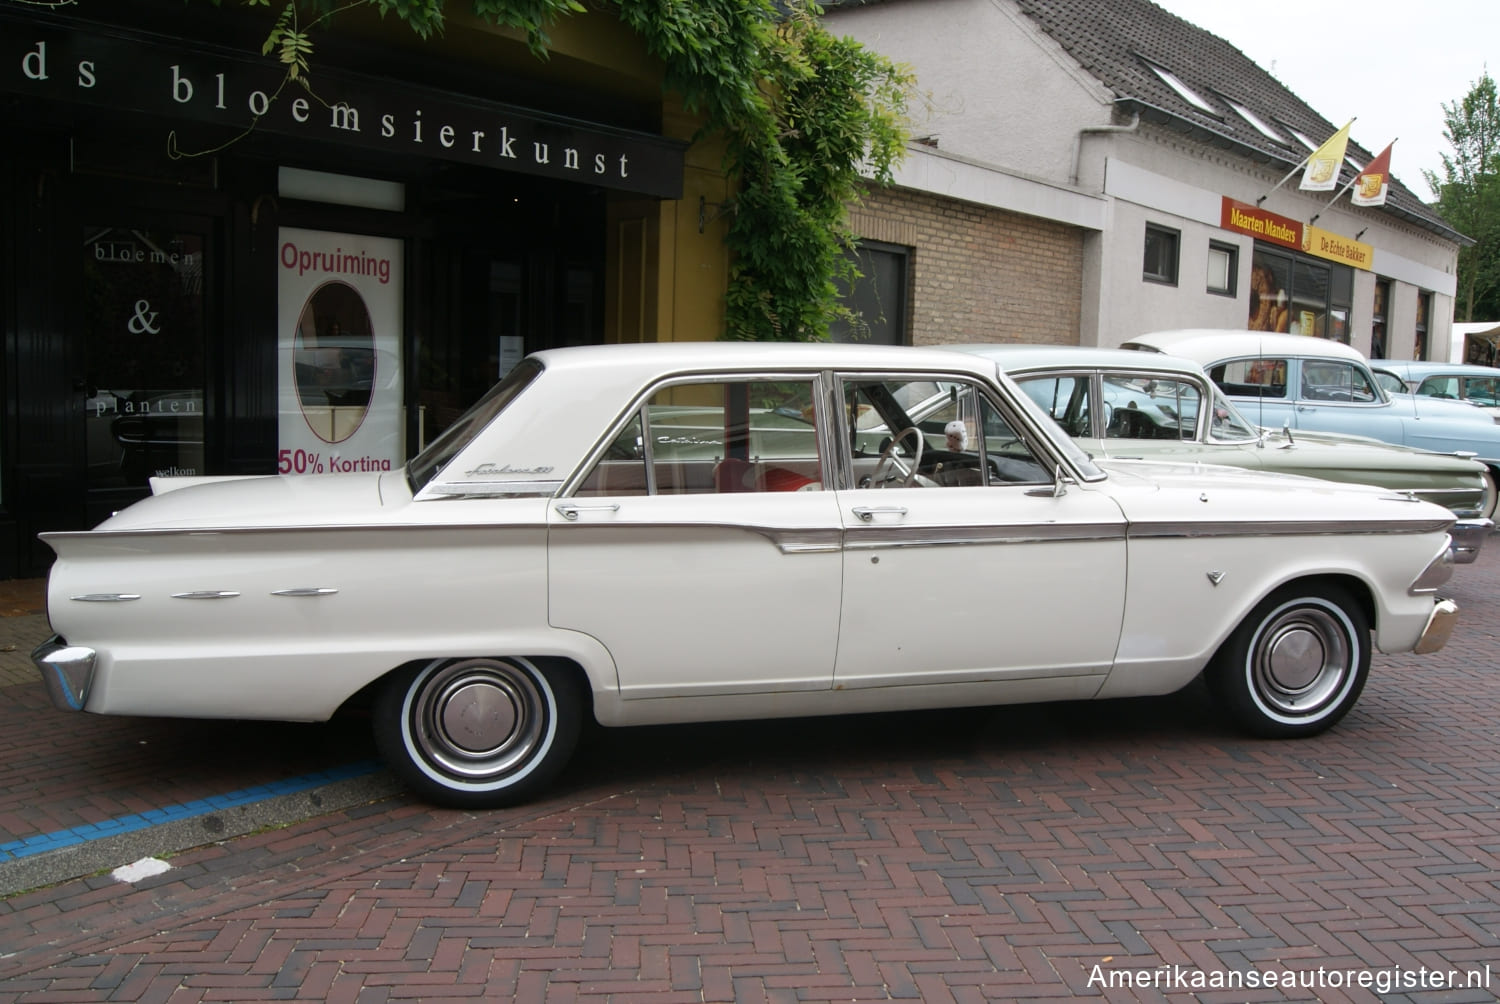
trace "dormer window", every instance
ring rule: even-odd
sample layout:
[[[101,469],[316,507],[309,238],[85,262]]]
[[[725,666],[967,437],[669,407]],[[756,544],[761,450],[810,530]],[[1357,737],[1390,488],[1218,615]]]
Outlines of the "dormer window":
[[[1272,126],[1246,106],[1232,99],[1225,98],[1226,103],[1244,120],[1264,136],[1278,143],[1285,144],[1287,139]]]
[[[1221,115],[1220,111],[1206,99],[1193,90],[1183,81],[1172,72],[1154,63],[1147,61],[1146,65],[1165,83],[1175,91],[1182,99],[1201,111],[1217,117]]]

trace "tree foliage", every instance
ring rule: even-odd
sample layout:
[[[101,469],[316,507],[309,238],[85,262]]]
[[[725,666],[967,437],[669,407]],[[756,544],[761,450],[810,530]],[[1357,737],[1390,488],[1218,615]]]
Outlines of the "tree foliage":
[[[1425,172],[1427,182],[1438,197],[1437,207],[1447,221],[1477,243],[1459,250],[1457,291],[1455,311],[1460,320],[1500,320],[1500,103],[1495,82],[1486,71],[1461,100],[1443,104],[1446,126],[1444,135],[1454,149],[1453,155],[1442,154],[1443,176],[1430,171]]]
[[[664,87],[681,95],[686,107],[704,117],[704,133],[722,137],[735,194],[721,210],[730,214],[727,241],[733,256],[726,308],[726,336],[746,340],[812,340],[826,338],[830,321],[846,315],[834,282],[855,277],[846,209],[858,199],[865,174],[884,184],[904,148],[906,96],[913,82],[908,72],[851,40],[833,37],[818,20],[822,10],[811,0],[595,0],[597,9],[612,8],[665,66]],[[283,8],[265,46],[285,65],[287,76],[306,85],[313,48],[311,30],[341,11],[363,6],[402,19],[423,39],[443,31],[445,0],[291,0]],[[579,0],[467,0],[470,10],[484,21],[522,31],[534,55],[546,59],[549,27],[563,17],[587,12]],[[240,0],[248,6],[271,7],[271,0]]]

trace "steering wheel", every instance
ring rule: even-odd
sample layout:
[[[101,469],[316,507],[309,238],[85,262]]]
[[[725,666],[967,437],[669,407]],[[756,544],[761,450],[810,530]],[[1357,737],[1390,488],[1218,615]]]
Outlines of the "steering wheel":
[[[874,487],[883,488],[890,484],[886,479],[886,467],[894,468],[904,479],[900,487],[910,487],[915,480],[925,448],[925,439],[920,429],[913,427],[908,427],[895,435],[881,452],[871,477],[871,483]],[[897,446],[909,435],[914,436],[916,443],[915,454],[909,469],[896,454]]]

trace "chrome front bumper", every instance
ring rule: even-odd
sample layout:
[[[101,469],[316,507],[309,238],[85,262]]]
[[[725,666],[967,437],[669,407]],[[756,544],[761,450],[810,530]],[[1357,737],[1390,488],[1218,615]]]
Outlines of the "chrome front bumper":
[[[1466,519],[1457,521],[1449,531],[1454,564],[1470,564],[1475,561],[1485,541],[1494,528],[1493,520],[1485,519]]]
[[[1428,654],[1440,650],[1448,641],[1457,622],[1458,616],[1458,606],[1452,599],[1444,599],[1436,602],[1427,624],[1413,650],[1414,654]]]
[[[31,659],[40,671],[52,703],[58,710],[83,712],[90,692],[97,653],[91,648],[68,645],[60,636],[54,635],[32,651]]]

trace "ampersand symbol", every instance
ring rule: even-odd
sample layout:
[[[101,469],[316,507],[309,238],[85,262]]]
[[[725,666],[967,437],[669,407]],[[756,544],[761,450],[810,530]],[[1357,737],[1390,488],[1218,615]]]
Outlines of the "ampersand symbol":
[[[155,323],[160,312],[149,311],[149,300],[141,299],[134,304],[135,314],[127,323],[127,328],[130,333],[137,334],[149,333],[156,334],[161,330]]]

